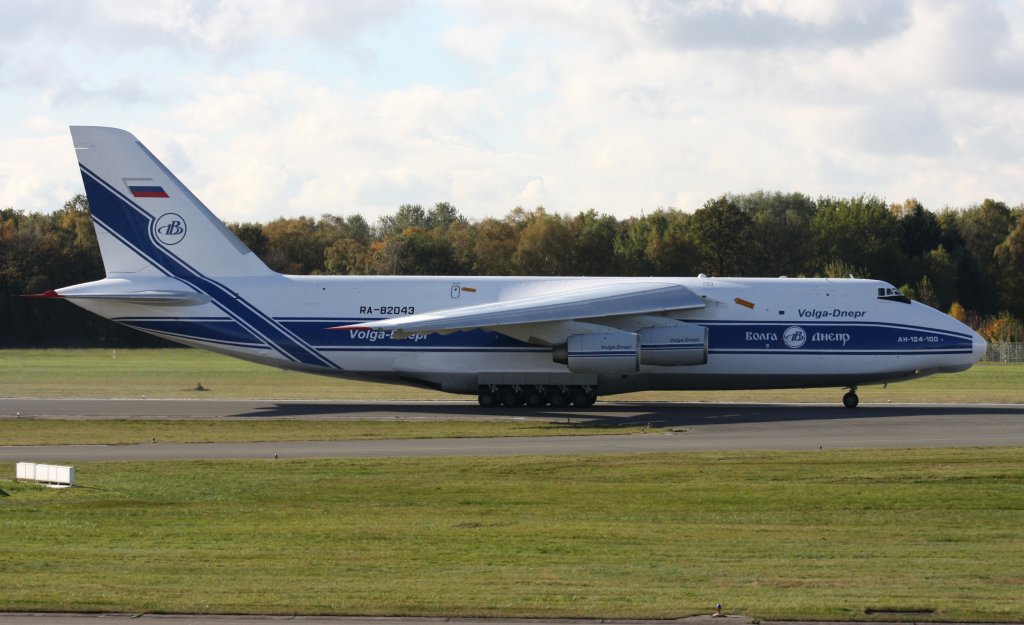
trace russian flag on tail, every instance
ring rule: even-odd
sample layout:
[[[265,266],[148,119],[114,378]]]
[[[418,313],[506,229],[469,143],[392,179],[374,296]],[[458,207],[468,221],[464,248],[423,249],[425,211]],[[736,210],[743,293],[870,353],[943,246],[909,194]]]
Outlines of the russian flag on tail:
[[[138,198],[169,198],[168,194],[161,186],[154,184],[154,180],[147,178],[125,178],[124,181],[132,196]]]

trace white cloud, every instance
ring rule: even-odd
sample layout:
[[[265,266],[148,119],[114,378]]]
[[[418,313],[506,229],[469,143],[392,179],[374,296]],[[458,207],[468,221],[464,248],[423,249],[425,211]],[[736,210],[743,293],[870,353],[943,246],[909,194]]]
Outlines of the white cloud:
[[[0,152],[0,208],[51,211],[59,208],[75,194],[82,191],[70,135],[52,120],[40,117],[29,118],[20,128],[11,129],[2,140],[4,150]]]
[[[79,184],[65,123],[112,123],[136,132],[217,213],[230,220],[267,220],[281,215],[361,212],[370,221],[404,203],[452,202],[470,216],[502,215],[516,205],[568,212],[593,208],[623,217],[670,204],[690,211],[720,193],[772,189],[829,195],[872,193],[897,201],[913,194],[933,208],[973,203],[988,195],[1019,203],[1024,122],[1024,12],[1019,3],[980,1],[704,0],[690,2],[537,0],[454,1],[439,5],[367,2],[212,1],[135,3],[110,0],[95,3],[19,5],[0,29],[0,83],[11,96],[0,104],[0,139],[9,153],[0,158],[0,204],[35,210],[58,207]],[[352,59],[361,50],[381,60],[373,65]]]
[[[493,64],[498,60],[499,54],[505,42],[506,31],[495,24],[473,28],[465,26],[457,26],[444,33],[443,40],[446,46],[457,54],[473,62],[484,64]]]
[[[346,37],[367,27],[394,19],[410,6],[409,0],[349,0],[342,2],[323,0],[296,2],[285,0],[152,0],[142,3],[131,0],[100,0],[84,3],[69,3],[52,0],[21,4],[9,10],[13,21],[20,27],[9,29],[12,36],[31,32],[58,31],[80,40],[115,47],[123,43],[176,46],[197,44],[216,50],[272,39],[314,39],[328,44],[343,43]]]

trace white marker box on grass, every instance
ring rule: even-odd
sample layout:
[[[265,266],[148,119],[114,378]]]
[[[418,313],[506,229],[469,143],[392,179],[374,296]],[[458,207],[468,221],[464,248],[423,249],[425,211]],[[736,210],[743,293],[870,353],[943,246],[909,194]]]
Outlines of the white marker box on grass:
[[[16,468],[16,479],[20,481],[33,481],[53,487],[68,487],[74,484],[75,471],[73,466],[66,466],[42,464],[27,462],[18,462]]]

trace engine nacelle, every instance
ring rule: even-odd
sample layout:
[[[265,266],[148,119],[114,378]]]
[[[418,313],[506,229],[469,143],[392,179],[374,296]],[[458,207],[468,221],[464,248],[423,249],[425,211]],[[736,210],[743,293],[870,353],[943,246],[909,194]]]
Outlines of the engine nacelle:
[[[678,325],[653,327],[640,330],[640,363],[645,365],[668,366],[689,366],[706,364],[708,356],[708,329],[703,326],[681,323]]]
[[[553,351],[553,360],[558,363],[567,365],[570,371],[577,373],[626,373],[635,372],[639,369],[640,357],[640,337],[637,333],[615,330],[610,330],[602,333],[573,335],[568,338],[567,344],[555,347]]]

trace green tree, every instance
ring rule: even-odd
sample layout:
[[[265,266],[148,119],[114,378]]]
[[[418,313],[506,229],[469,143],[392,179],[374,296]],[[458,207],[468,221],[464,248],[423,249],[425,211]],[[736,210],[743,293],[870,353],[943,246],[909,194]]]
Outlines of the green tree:
[[[1016,225],[1004,241],[995,248],[994,255],[998,276],[998,282],[1003,301],[1011,314],[1024,319],[1024,216],[1018,215]]]
[[[898,220],[898,233],[901,251],[906,256],[912,258],[922,256],[932,250],[936,249],[942,242],[942,233],[937,216],[924,208],[922,204],[915,199],[908,199],[901,205],[892,205],[891,210]]]
[[[749,241],[752,262],[748,265],[749,275],[768,276],[788,275],[795,276],[811,273],[815,270],[814,254],[815,250],[811,224],[816,209],[814,201],[804,194],[757,191],[749,194],[731,196],[734,203],[751,218]]]
[[[961,211],[946,209],[937,215],[941,233],[941,245],[950,255],[955,271],[955,290],[957,294],[957,300],[965,309],[983,314],[995,312],[999,306],[999,295],[995,285],[982,271],[977,261],[967,245],[960,226]]]
[[[272,269],[286,274],[303,275],[324,273],[324,253],[327,246],[325,239],[321,234],[321,225],[311,217],[302,216],[290,218],[280,218],[266,224],[263,229],[267,242],[267,252],[263,260]]]
[[[1016,221],[1012,212],[1005,203],[986,198],[981,204],[969,207],[959,213],[958,223],[966,248],[970,253],[976,266],[977,275],[970,280],[975,284],[964,284],[979,301],[979,309],[989,313],[1001,310],[1005,307],[1004,300],[1008,294],[999,289],[1000,278],[999,269],[995,257],[995,250],[1007,237],[1014,226]],[[969,272],[973,267],[965,267]]]
[[[644,276],[653,275],[655,270],[648,253],[648,249],[651,239],[656,235],[662,216],[648,216],[634,217],[618,223],[618,233],[613,244],[615,263],[620,269],[622,274],[629,276]]]
[[[963,210],[959,217],[959,227],[967,247],[978,261],[983,271],[992,276],[995,271],[993,255],[996,247],[1003,242],[1015,225],[1015,218],[1005,203],[986,198],[982,203]]]
[[[702,208],[695,211],[690,221],[690,229],[695,243],[702,254],[703,261],[710,272],[717,276],[738,276],[747,275],[752,268],[751,247],[752,219],[728,196],[723,196],[707,201]]]
[[[925,275],[916,283],[913,286],[905,285],[901,287],[901,291],[910,298],[932,307],[939,309],[939,303],[934,289],[927,275]]]
[[[369,259],[369,248],[354,238],[339,238],[324,249],[324,265],[326,273],[332,275],[356,275],[365,273],[368,269]]]
[[[451,244],[437,231],[429,232],[421,228],[410,227],[400,234],[387,239],[374,255],[371,261],[371,272],[379,274],[408,275],[456,275],[465,273],[464,268],[459,266]]]
[[[591,209],[585,212],[581,212],[571,219],[563,220],[575,249],[573,255],[575,261],[571,270],[573,274],[591,276],[615,275],[618,270],[614,251],[617,234],[617,222],[614,217],[607,215],[599,215],[595,210]]]
[[[455,227],[466,225],[468,221],[465,217],[461,215],[454,205],[447,202],[439,202],[434,205],[425,216],[425,221],[427,229],[432,230],[444,230],[446,231]]]
[[[244,245],[261,259],[265,259],[268,248],[268,241],[266,236],[263,231],[263,224],[252,222],[243,222],[241,223],[231,223],[227,224],[228,228],[241,240]]]
[[[538,207],[529,217],[519,236],[518,244],[512,258],[516,274],[544,276],[570,275],[575,259],[573,242],[570,231],[560,217],[546,213],[543,207]]]
[[[845,278],[863,276],[868,273],[863,268],[857,267],[842,259],[838,258],[834,258],[827,261],[824,265],[822,273],[824,277],[833,278]]]
[[[377,221],[376,234],[379,240],[386,240],[391,237],[396,236],[410,228],[417,228],[429,231],[430,227],[426,213],[420,204],[402,204],[394,215],[383,216]]]
[[[650,275],[665,276],[694,276],[701,270],[701,252],[689,232],[690,215],[674,209],[660,209],[648,218],[652,226],[647,232],[647,244],[644,250],[644,257],[652,270]]]
[[[944,247],[940,246],[927,253],[922,259],[924,268],[920,280],[927,278],[934,294],[934,304],[928,304],[940,310],[948,310],[957,299],[957,274],[954,260]]]
[[[500,220],[492,218],[487,218],[480,222],[475,229],[472,245],[474,249],[472,271],[478,275],[490,275],[505,276],[514,274],[513,256],[517,247],[519,231],[509,220]]]
[[[898,283],[900,276],[900,255],[898,239],[893,235],[897,230],[896,218],[882,200],[873,196],[860,196],[852,198],[820,198],[817,202],[818,208],[811,225],[818,257],[824,261],[839,261],[864,271],[855,275],[860,278],[869,277]]]

